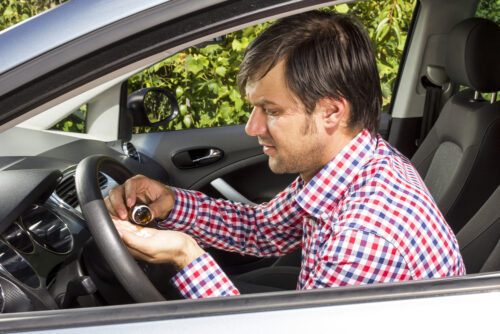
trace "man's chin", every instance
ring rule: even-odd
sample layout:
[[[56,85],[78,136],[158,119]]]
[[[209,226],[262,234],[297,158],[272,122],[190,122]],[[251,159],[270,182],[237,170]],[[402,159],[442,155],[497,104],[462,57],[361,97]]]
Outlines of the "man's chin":
[[[275,157],[269,157],[268,165],[272,172],[276,174],[284,174],[289,172],[284,168],[283,164],[280,164]]]

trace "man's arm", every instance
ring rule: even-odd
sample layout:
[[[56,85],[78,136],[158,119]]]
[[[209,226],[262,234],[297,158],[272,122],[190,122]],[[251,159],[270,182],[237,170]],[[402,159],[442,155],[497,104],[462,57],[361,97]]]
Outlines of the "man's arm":
[[[148,203],[156,218],[164,218],[159,227],[185,231],[207,244],[217,247],[248,254],[261,255],[283,254],[292,250],[299,245],[302,231],[301,226],[300,210],[294,203],[297,181],[268,203],[254,207],[228,201],[214,200],[201,193],[171,188],[142,176],[136,176],[113,190],[105,201],[111,214],[126,220],[126,208],[132,206],[138,201]],[[189,235],[176,231],[165,231],[153,229],[140,228],[125,221],[115,221],[118,231],[134,257],[151,262],[167,262],[176,265],[180,271],[171,281],[186,298],[235,295],[239,292],[211,257],[203,251]]]
[[[350,229],[342,232],[328,241],[319,254],[311,275],[302,284],[301,289],[308,289],[387,282],[411,279],[412,275],[403,257],[395,247],[386,240],[372,233],[364,231]]]
[[[159,227],[185,232],[207,245],[244,254],[259,256],[279,256],[287,253],[299,246],[302,232],[301,219],[302,212],[292,199],[295,195],[296,184],[292,185],[279,194],[270,202],[255,206],[247,205],[230,201],[214,199],[199,192],[172,188],[175,193],[175,204],[167,219],[159,223]]]
[[[199,298],[236,295],[240,293],[209,254],[199,247],[195,240],[185,233],[174,231],[165,231],[149,228],[140,227],[129,222],[114,218],[114,222],[118,232],[132,255],[136,258],[152,263],[169,263],[175,266],[179,272],[170,280],[185,298]]]
[[[205,253],[193,261],[171,279],[172,283],[185,298],[192,299],[224,296],[239,295],[240,293],[227,276],[218,265],[215,261],[208,253]]]
[[[159,227],[165,229],[172,229],[185,232],[191,235],[197,240],[214,247],[257,256],[277,256],[285,254],[297,248],[300,244],[302,232],[301,220],[302,210],[296,204],[294,200],[299,182],[295,182],[269,202],[255,206],[246,205],[230,201],[213,199],[199,192],[172,188],[143,176],[139,175],[127,180],[124,184],[113,189],[105,200],[106,205],[111,215],[127,220],[127,207],[131,207],[138,201],[149,204],[155,218],[161,220]]]

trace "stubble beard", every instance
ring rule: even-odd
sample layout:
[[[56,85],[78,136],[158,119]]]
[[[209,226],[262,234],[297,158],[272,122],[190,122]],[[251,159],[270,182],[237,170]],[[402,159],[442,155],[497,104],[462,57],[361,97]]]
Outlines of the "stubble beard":
[[[320,162],[325,144],[317,141],[296,148],[295,151],[288,154],[285,152],[280,152],[280,149],[276,146],[277,149],[275,157],[269,156],[269,166],[272,172],[279,174],[294,174],[306,172],[317,169],[319,171],[322,167]],[[304,140],[311,139],[313,135],[317,132],[316,126],[310,117],[308,119],[301,130]]]

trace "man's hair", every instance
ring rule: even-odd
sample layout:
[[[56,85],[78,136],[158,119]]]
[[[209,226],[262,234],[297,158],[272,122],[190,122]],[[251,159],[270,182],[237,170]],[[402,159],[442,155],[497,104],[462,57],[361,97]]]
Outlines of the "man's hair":
[[[351,111],[348,128],[368,128],[373,135],[378,131],[382,98],[378,73],[371,41],[359,22],[349,16],[321,11],[314,11],[296,15],[278,20],[264,31],[248,46],[238,74],[238,84],[243,96],[248,82],[262,79],[279,61],[284,60],[285,85],[303,102],[308,113],[312,113],[318,100],[327,97],[337,99],[341,97],[348,101],[351,107]]]

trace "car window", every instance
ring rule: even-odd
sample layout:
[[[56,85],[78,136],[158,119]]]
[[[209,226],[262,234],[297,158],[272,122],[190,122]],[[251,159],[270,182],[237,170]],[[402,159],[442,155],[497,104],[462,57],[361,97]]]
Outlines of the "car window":
[[[494,22],[498,25],[500,25],[500,0],[481,0],[478,4],[476,12],[476,17],[480,17],[483,18],[488,19]],[[482,95],[485,100],[491,100],[492,96],[492,93],[483,93]],[[500,101],[500,95],[496,95],[496,101]]]
[[[8,27],[25,20],[32,16],[36,15],[61,4],[68,0],[49,0],[27,1],[0,1],[0,31]]]
[[[480,0],[477,7],[476,13],[476,17],[486,18],[487,19],[491,20],[500,25],[500,1],[498,0]]]
[[[271,22],[268,22],[240,30],[214,40],[207,44],[191,47],[168,58],[142,71],[128,80],[128,93],[149,87],[166,87],[177,97],[180,112],[178,117],[166,125],[155,127],[135,127],[135,133],[196,128],[214,127],[246,123],[252,109],[244,97],[240,95],[236,80],[238,69],[247,46]],[[322,10],[353,14],[358,18],[368,31],[375,48],[383,95],[383,111],[388,113],[395,81],[406,40],[416,0],[394,0],[389,1],[366,1],[329,7]]]
[[[56,130],[68,132],[82,133],[86,133],[86,127],[87,111],[88,105],[84,104],[62,120],[53,126],[50,130]]]

